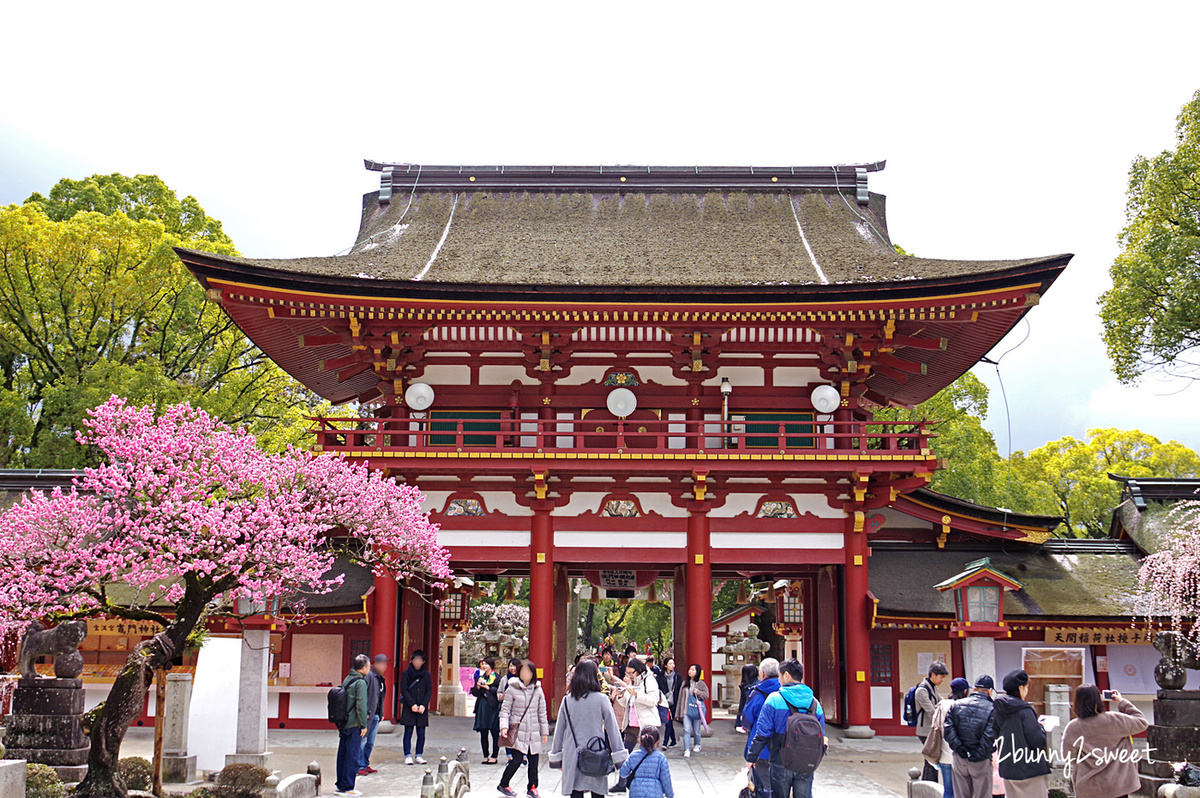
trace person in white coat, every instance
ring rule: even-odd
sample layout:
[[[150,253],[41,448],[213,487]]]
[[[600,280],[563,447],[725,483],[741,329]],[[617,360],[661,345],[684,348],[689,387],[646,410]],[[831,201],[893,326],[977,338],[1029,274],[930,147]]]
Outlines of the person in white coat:
[[[499,717],[501,738],[506,740],[511,735],[513,744],[507,749],[510,758],[498,787],[500,793],[511,798],[517,794],[509,785],[517,770],[528,760],[527,788],[526,795],[530,798],[539,798],[538,787],[538,774],[539,756],[548,740],[549,726],[545,695],[536,675],[536,666],[531,660],[520,664],[517,676],[509,679]],[[508,734],[515,725],[515,732]]]

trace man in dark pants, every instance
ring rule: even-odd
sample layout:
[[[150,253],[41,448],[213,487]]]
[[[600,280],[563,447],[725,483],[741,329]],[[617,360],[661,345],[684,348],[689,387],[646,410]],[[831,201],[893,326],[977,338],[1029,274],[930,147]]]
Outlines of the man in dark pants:
[[[949,673],[945,664],[936,660],[930,666],[927,676],[916,688],[914,696],[917,713],[915,732],[920,741],[923,745],[930,733],[930,723],[941,698],[937,688]],[[922,757],[923,766],[922,781],[938,782],[939,770]]]
[[[825,734],[825,720],[822,708],[809,686],[803,683],[804,670],[802,663],[794,659],[787,659],[779,665],[779,690],[769,695],[756,720],[752,742],[744,757],[751,768],[764,749],[769,747],[770,755],[771,798],[812,798],[813,772],[793,772],[784,766],[782,753],[787,731],[787,719],[793,711],[810,713],[818,718],[822,739]],[[827,738],[821,741],[827,744]]]
[[[952,773],[953,792],[956,798],[990,798],[993,794],[993,753],[996,736],[995,711],[993,699],[994,681],[990,675],[982,675],[976,680],[974,689],[968,697],[954,702],[946,714],[944,725],[944,740],[953,752]]]
[[[347,694],[347,720],[339,729],[339,740],[336,762],[336,796],[358,796],[362,793],[355,789],[356,778],[361,765],[361,745],[368,732],[369,722],[369,712],[368,691],[366,678],[370,667],[370,659],[362,653],[354,658],[351,670],[341,685]]]
[[[386,702],[386,683],[385,676],[389,658],[384,654],[377,654],[374,658],[370,670],[367,675],[368,697],[370,719],[368,732],[365,738],[362,750],[362,766],[358,772],[360,776],[377,772],[370,764],[370,757],[374,747],[379,724],[385,712]]]

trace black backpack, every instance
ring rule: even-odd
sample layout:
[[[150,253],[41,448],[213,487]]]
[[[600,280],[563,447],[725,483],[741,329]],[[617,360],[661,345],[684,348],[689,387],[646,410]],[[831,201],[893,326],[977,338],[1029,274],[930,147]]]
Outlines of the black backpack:
[[[349,721],[349,693],[341,684],[330,689],[327,694],[327,712],[328,720],[340,729]],[[364,678],[359,675],[359,679]]]
[[[799,774],[813,773],[822,761],[825,751],[825,744],[820,721],[815,713],[816,699],[814,698],[807,709],[802,711],[784,700],[785,704],[789,709],[784,740],[779,751],[780,762],[786,770]]]

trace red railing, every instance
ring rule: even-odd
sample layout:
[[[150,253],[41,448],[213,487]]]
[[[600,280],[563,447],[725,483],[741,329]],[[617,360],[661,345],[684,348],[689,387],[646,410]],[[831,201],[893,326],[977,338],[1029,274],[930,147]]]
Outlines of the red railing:
[[[929,447],[929,435],[923,423],[862,421],[811,421],[627,420],[476,418],[438,417],[428,418],[379,419],[363,418],[316,418],[312,431],[323,451],[427,451],[490,452],[499,450],[529,453],[554,451],[712,453],[724,450],[765,453],[837,452],[868,454],[920,454]]]

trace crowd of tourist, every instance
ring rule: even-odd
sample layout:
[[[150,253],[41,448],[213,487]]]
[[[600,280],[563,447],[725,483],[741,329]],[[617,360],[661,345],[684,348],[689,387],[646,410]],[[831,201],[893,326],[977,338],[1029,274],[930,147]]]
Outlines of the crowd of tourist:
[[[670,655],[659,660],[631,646],[620,654],[607,645],[594,655],[579,655],[567,675],[565,692],[551,737],[550,712],[535,662],[513,658],[499,668],[493,657],[482,658],[473,676],[474,730],[479,734],[483,765],[498,764],[502,747],[506,758],[497,787],[503,796],[517,796],[511,785],[521,767],[526,768],[526,798],[539,798],[539,766],[545,753],[550,768],[562,768],[561,793],[577,798],[629,792],[630,798],[674,798],[667,752],[681,746],[683,759],[700,754],[707,731],[709,692],[701,667],[692,663],[681,673]],[[947,697],[939,691],[950,671],[936,661],[905,702],[912,705],[911,722],[923,747],[924,781],[942,782],[944,798],[991,798],[997,773],[1009,798],[1046,798],[1051,767],[1046,716],[1038,716],[1029,702],[1030,676],[1022,669],[1004,676],[999,694],[992,676],[951,679]],[[743,670],[734,730],[747,735],[743,753],[756,798],[811,798],[814,774],[827,748],[824,714],[798,660],[768,658]],[[338,716],[337,795],[359,795],[355,777],[376,773],[370,762],[376,734],[386,706],[388,657],[357,655],[340,689],[344,706]],[[1074,692],[1074,717],[1063,730],[1063,752],[1123,752],[1149,724],[1140,711],[1118,693],[1083,684]],[[415,651],[399,679],[405,764],[426,764],[423,756],[433,683],[423,651]],[[1071,781],[1077,798],[1116,798],[1139,789],[1136,756],[1072,757]],[[680,740],[674,724],[683,726]]]

